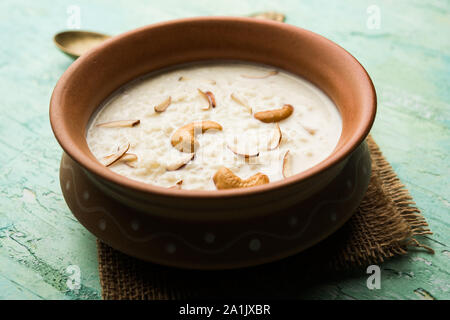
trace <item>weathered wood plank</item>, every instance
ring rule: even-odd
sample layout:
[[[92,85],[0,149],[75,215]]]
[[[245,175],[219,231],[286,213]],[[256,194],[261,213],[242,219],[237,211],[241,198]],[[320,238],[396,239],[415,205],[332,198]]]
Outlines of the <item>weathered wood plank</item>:
[[[81,11],[81,28],[114,34],[153,22],[175,18],[198,15],[246,15],[257,11],[276,10],[286,13],[288,23],[312,30],[332,39],[356,56],[367,69],[374,81],[379,96],[379,112],[372,134],[424,213],[435,233],[423,242],[435,248],[435,256],[418,251],[382,264],[382,290],[367,290],[365,270],[344,276],[336,276],[322,284],[319,278],[315,285],[299,289],[298,298],[354,299],[418,299],[427,297],[426,292],[438,299],[450,298],[449,272],[450,268],[449,169],[450,142],[449,135],[450,111],[450,42],[447,31],[450,27],[450,2],[445,0],[411,1],[346,1],[246,0],[216,1],[212,7],[204,1],[169,0],[152,3],[141,0],[132,3],[120,2],[79,0],[75,3]],[[2,123],[0,133],[0,298],[47,299],[100,299],[100,287],[98,281],[95,239],[72,216],[62,198],[58,182],[58,169],[61,150],[54,139],[48,121],[48,104],[52,89],[58,78],[72,61],[56,50],[51,41],[53,33],[67,28],[69,6],[74,5],[73,1],[46,1],[4,0],[0,3],[0,42],[7,45],[0,47],[0,87]],[[78,265],[81,271],[82,287],[79,291],[70,291],[66,284],[68,265]],[[374,3],[381,14],[379,29],[368,28],[368,9]]]

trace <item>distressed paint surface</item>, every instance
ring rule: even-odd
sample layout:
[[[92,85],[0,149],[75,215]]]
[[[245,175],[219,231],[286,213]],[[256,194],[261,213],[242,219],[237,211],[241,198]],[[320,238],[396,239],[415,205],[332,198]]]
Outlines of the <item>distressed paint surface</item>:
[[[56,49],[52,42],[52,34],[67,28],[68,6],[75,5],[81,9],[81,28],[114,34],[147,24],[174,18],[203,15],[246,15],[258,11],[277,10],[286,14],[288,23],[306,28],[330,38],[348,50],[366,67],[374,82],[379,97],[379,112],[372,134],[412,195],[435,232],[422,242],[435,248],[436,254],[430,255],[420,250],[414,250],[407,256],[388,261],[381,266],[381,290],[369,290],[366,285],[367,276],[363,270],[346,275],[330,276],[306,288],[299,286],[298,297],[316,299],[450,299],[450,230],[449,163],[450,87],[450,2],[446,0],[411,1],[365,0],[339,1],[249,0],[207,1],[166,0],[159,2],[137,1],[49,1],[2,0],[0,4],[0,94],[1,98],[0,159],[0,299],[99,299],[101,295],[98,276],[95,239],[73,218],[62,197],[58,180],[58,172],[61,150],[52,134],[48,118],[48,105],[52,89],[60,76],[72,61]],[[81,289],[71,291],[67,285],[68,265],[78,265],[81,271]],[[370,5],[376,5],[380,12],[380,29],[369,29],[366,23],[374,11],[367,12]]]

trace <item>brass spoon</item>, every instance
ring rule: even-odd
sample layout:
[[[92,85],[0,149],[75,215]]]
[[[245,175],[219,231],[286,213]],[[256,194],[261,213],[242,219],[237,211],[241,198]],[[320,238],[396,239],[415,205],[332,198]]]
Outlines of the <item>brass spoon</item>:
[[[285,20],[286,19],[284,14],[277,12],[273,11],[270,11],[266,12],[262,12],[253,14],[248,17],[250,17],[262,19],[273,20],[279,22],[284,22]]]
[[[66,31],[58,33],[54,36],[54,42],[57,47],[63,52],[73,58],[77,58],[84,53],[90,49],[100,44],[111,37],[111,36],[99,33],[86,31]],[[275,12],[263,12],[250,15],[250,17],[272,20],[280,22],[284,22],[285,18],[283,14]]]
[[[58,33],[54,37],[54,42],[57,47],[63,52],[69,56],[76,59],[81,55],[90,49],[100,44],[111,37],[111,36],[99,33],[86,31],[66,31]]]

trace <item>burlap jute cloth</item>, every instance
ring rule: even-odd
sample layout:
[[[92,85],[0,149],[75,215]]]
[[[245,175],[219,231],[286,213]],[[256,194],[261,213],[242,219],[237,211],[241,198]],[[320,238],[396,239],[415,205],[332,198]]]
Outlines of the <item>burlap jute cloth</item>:
[[[181,270],[144,262],[121,253],[98,241],[99,274],[104,299],[169,299],[225,297],[230,298],[246,297],[251,298],[288,298],[301,297],[301,292],[313,284],[327,279],[327,275],[339,273],[373,264],[378,264],[391,257],[406,254],[408,246],[421,247],[433,252],[431,248],[421,244],[415,237],[431,233],[425,220],[409,194],[408,190],[403,186],[390,165],[385,159],[373,139],[369,137],[368,142],[372,158],[372,177],[367,193],[356,213],[340,230],[323,242],[295,256],[261,266],[229,271],[203,271]]]

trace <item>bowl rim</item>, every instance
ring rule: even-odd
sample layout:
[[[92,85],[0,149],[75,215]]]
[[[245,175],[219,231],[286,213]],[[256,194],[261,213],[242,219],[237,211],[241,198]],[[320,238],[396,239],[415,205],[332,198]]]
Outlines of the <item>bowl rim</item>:
[[[364,140],[368,134],[374,122],[377,108],[377,100],[375,88],[369,74],[357,59],[346,50],[332,41],[316,33],[293,25],[267,20],[244,17],[213,16],[215,17],[196,17],[177,19],[155,23],[131,30],[112,37],[84,54],[71,64],[59,79],[52,93],[49,111],[51,127],[57,140],[65,152],[77,163],[92,173],[109,182],[127,189],[167,197],[204,199],[239,197],[255,195],[290,186],[311,178],[326,169],[335,166],[349,156]],[[288,31],[306,34],[342,51],[347,55],[361,68],[363,79],[360,81],[370,96],[366,100],[371,101],[370,108],[363,116],[363,129],[355,132],[349,141],[338,150],[334,150],[328,157],[312,167],[290,177],[263,185],[253,187],[223,190],[198,190],[172,189],[134,180],[114,172],[78,149],[72,147],[76,145],[63,124],[57,120],[61,114],[59,106],[63,91],[72,74],[77,70],[78,66],[89,60],[93,54],[131,35],[151,29],[155,29],[178,24],[186,24],[200,22],[235,22],[237,21],[252,24],[268,25]]]

